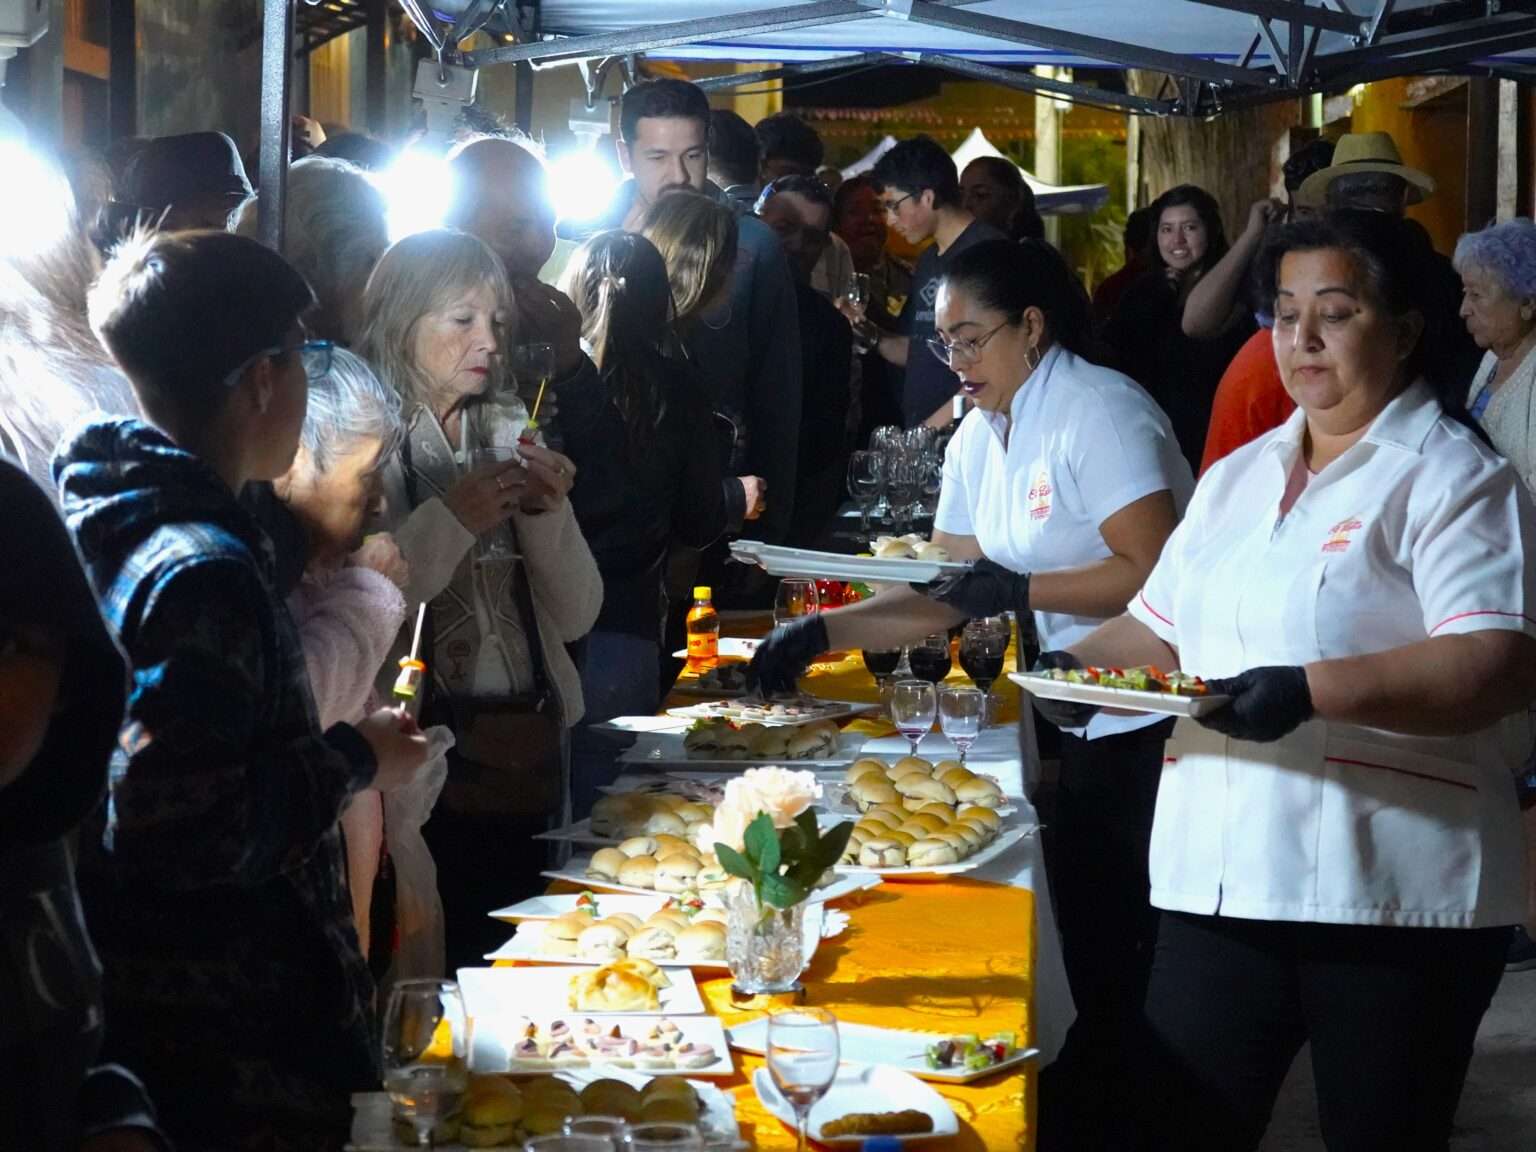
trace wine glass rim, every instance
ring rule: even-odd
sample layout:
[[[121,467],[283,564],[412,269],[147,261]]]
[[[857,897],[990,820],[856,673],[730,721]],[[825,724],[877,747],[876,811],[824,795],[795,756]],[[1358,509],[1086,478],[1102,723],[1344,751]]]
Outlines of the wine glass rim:
[[[964,697],[975,695],[982,695],[981,690],[975,686],[958,684],[946,684],[939,687],[940,695],[952,695]]]
[[[769,1021],[783,1026],[794,1027],[804,1027],[823,1026],[836,1023],[837,1019],[833,1013],[826,1009],[814,1006],[803,1005],[779,1009],[769,1013]]]

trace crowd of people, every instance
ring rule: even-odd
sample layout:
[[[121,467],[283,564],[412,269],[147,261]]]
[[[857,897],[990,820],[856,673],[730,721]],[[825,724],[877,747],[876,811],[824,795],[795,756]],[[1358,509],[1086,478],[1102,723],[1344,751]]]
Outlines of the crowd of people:
[[[600,220],[560,220],[537,147],[511,133],[466,132],[447,156],[455,184],[444,225],[389,243],[380,141],[308,125],[288,178],[284,255],[257,244],[255,200],[236,146],[218,132],[140,141],[69,167],[74,211],[58,234],[11,244],[35,222],[0,221],[0,470],[11,564],[0,578],[0,1074],[15,1090],[0,1111],[0,1147],[54,1149],[336,1149],[346,1140],[352,1091],[376,1087],[379,987],[480,962],[504,932],[485,912],[541,885],[544,828],[585,809],[618,769],[602,720],[656,711],[669,685],[689,586],[707,579],[726,603],[758,604],[764,580],[721,563],[733,535],[816,547],[838,514],[848,454],[883,424],[950,430],[933,538],[970,571],[776,628],[751,662],[751,684],[780,692],[829,649],[887,649],[1005,611],[1032,627],[1045,668],[1150,665],[1199,673],[1228,703],[1194,724],[1037,701],[1061,742],[1047,869],[1078,1019],[1060,1060],[1042,1076],[1042,1148],[1255,1149],[1292,1056],[1310,1041],[1329,1149],[1445,1149],[1476,1031],[1506,965],[1536,964],[1531,885],[1536,607],[1536,224],[1519,219],[1464,236],[1447,258],[1403,212],[1436,189],[1381,133],[1314,141],[1285,164],[1286,201],[1261,200],[1230,242],[1210,192],[1180,184],[1126,221],[1126,266],[1089,294],[1045,232],[1020,170],[994,158],[957,165],[927,136],[897,143],[868,174],[841,180],[810,125],[786,112],[750,125],[684,81],[637,83],[623,96],[616,150],[628,177]],[[417,639],[428,673],[410,708],[385,707],[398,665]],[[511,364],[531,344],[550,349],[537,403]],[[910,269],[888,252],[888,228],[923,250]]]

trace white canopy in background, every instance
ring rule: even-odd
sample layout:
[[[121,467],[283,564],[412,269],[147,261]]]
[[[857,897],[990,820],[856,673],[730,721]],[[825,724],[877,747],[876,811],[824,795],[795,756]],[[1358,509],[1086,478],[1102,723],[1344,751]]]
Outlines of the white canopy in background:
[[[858,160],[841,170],[841,174],[844,179],[849,179],[866,173],[872,170],[881,157],[893,148],[898,142],[894,136],[886,135],[876,146]]]
[[[1060,186],[1045,183],[1020,166],[1014,164],[1035,195],[1036,209],[1042,215],[1092,213],[1108,201],[1109,189],[1103,184]],[[978,126],[951,155],[960,171],[974,160],[983,157],[995,157],[1012,164],[1011,160],[993,145]]]

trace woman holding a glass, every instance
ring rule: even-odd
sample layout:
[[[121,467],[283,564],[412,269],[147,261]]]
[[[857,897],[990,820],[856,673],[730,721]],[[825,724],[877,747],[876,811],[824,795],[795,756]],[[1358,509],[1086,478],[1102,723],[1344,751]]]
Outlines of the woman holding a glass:
[[[806,664],[827,648],[891,649],[953,627],[968,618],[1032,611],[1045,648],[1068,645],[1120,612],[1154,565],[1192,490],[1192,479],[1165,416],[1136,384],[1081,357],[1089,316],[1058,253],[1044,244],[997,242],[978,245],[956,258],[939,287],[935,353],[952,366],[973,406],[948,448],[933,538],[956,560],[976,561],[970,572],[924,589],[892,589],[859,604],[775,629],[755,654],[751,674],[766,690],[791,685]],[[1116,1043],[1141,1000],[1155,925],[1148,901],[1148,840],[1168,723],[1151,716],[1101,716],[1063,736],[1060,792],[1049,863],[1068,973],[1079,1014],[1079,1043]]]

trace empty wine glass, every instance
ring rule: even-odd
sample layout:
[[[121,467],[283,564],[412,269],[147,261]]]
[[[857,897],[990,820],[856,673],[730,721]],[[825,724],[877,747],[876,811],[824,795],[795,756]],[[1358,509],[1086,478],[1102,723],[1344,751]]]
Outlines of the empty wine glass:
[[[696,1126],[682,1123],[657,1122],[633,1125],[622,1146],[623,1152],[693,1152],[704,1148],[703,1136]]]
[[[899,534],[910,529],[912,506],[916,501],[920,487],[920,462],[914,455],[905,450],[888,457],[887,470],[887,490],[895,533]]]
[[[770,1015],[768,1020],[766,1062],[775,1085],[794,1110],[797,1124],[798,1152],[805,1152],[808,1139],[807,1128],[810,1109],[828,1090],[835,1079],[839,1061],[839,1039],[836,1019],[830,1012],[816,1008],[799,1008]]]
[[[960,764],[964,765],[968,751],[979,736],[984,719],[986,695],[977,688],[966,686],[946,686],[938,693],[939,719],[942,732],[955,746],[959,753]]]
[[[885,458],[886,488],[882,489],[879,501],[874,510],[875,517],[883,522],[890,518],[891,509],[888,490],[889,478],[893,463],[903,450],[903,430],[897,425],[878,426],[870,435],[870,449],[878,452]]]
[[[775,596],[774,619],[776,625],[783,625],[792,620],[815,614],[819,609],[819,600],[814,579],[786,578],[781,581]]]
[[[563,1124],[563,1135],[589,1137],[599,1141],[604,1152],[622,1152],[630,1130],[628,1122],[621,1117],[602,1115],[589,1115],[577,1117],[568,1117]]]
[[[924,680],[902,680],[893,685],[890,706],[891,720],[910,744],[910,754],[916,757],[920,741],[932,728],[936,715],[937,704],[934,684]]]
[[[882,495],[885,483],[885,458],[881,453],[873,451],[856,451],[850,454],[848,466],[848,484],[850,493],[857,503],[861,514],[861,534],[867,537],[869,530],[869,519],[871,511]]]
[[[418,1146],[431,1147],[436,1125],[457,1115],[468,1085],[467,1020],[460,987],[453,981],[422,979],[401,981],[392,988],[384,1019],[382,1045],[384,1084],[397,1119],[408,1122]]]
[[[868,304],[870,293],[870,278],[868,274],[855,272],[849,278],[844,287],[843,296],[846,301],[862,319]]]

